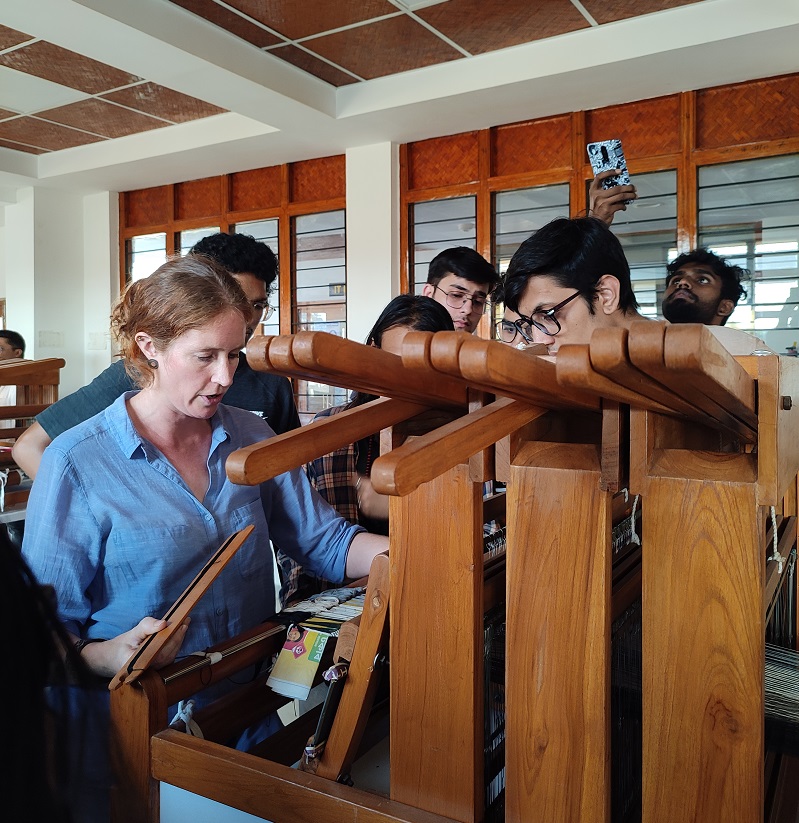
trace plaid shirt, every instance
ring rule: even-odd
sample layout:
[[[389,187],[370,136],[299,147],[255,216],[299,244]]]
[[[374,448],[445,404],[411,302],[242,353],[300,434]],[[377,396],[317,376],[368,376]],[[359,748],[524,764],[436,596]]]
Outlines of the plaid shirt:
[[[357,468],[360,451],[360,443],[354,443],[310,461],[306,466],[306,471],[311,483],[325,500],[350,522],[369,528],[373,523],[362,518],[359,511],[355,483],[357,479]],[[307,575],[299,565],[279,551],[278,558],[284,582],[280,592],[280,598],[283,605],[302,587],[310,584],[320,591],[333,585]],[[334,415],[352,407],[351,402],[326,409],[316,414],[314,420]],[[374,435],[375,455],[379,450],[379,435]]]

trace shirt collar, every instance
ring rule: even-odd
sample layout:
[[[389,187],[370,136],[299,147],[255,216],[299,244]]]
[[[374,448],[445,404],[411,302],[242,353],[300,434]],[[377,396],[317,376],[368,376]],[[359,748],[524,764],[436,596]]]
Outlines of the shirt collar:
[[[123,453],[128,459],[132,459],[138,451],[142,456],[147,456],[149,444],[139,435],[132,422],[127,410],[126,402],[138,393],[138,391],[128,391],[119,397],[106,411],[107,418],[111,428],[116,431]],[[219,446],[230,437],[223,421],[228,411],[221,406],[211,419],[212,435],[210,453],[214,452]]]

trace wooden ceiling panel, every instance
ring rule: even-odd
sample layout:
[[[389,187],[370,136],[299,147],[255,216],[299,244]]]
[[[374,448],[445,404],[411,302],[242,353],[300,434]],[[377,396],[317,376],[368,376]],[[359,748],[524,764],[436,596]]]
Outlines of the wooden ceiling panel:
[[[28,41],[35,39],[30,35],[26,34],[5,26],[0,25],[0,50],[4,50]]]
[[[216,3],[212,0],[169,0],[173,3],[205,19],[211,23],[224,29],[246,41],[258,47],[267,47],[282,42],[278,37],[232,11]]]
[[[462,54],[420,24],[408,17],[402,16],[383,20],[369,25],[346,30],[303,42],[305,47],[365,79],[372,79],[463,58]]]
[[[596,21],[601,24],[671,9],[704,1],[705,0],[582,0],[582,4]]]
[[[333,3],[328,0],[271,0],[267,4],[261,0],[227,0],[228,4],[283,35],[292,41],[323,32],[359,23],[389,14],[400,14],[398,8],[385,0],[337,0]]]
[[[37,155],[44,154],[45,150],[6,140],[0,138],[0,147]]]
[[[100,96],[105,99],[150,115],[175,123],[187,122],[225,112],[226,110],[203,101],[164,87],[156,83],[147,82]]]
[[[104,138],[32,117],[21,117],[16,119],[0,122],[0,139],[4,139],[19,142],[33,147],[52,151],[90,144],[101,140]]]
[[[257,47],[335,88],[479,55],[620,20],[706,1],[700,0],[508,0],[493,3],[482,0],[448,0],[410,12],[390,0],[169,0],[189,24],[197,24],[192,15],[231,34],[230,48]],[[0,145],[31,153],[57,150],[146,131],[168,124],[189,122],[221,113],[225,110],[14,29],[0,25],[0,66],[70,88],[92,98],[52,109],[56,104],[79,95],[51,96],[37,108],[26,106],[27,117],[19,116],[17,98],[0,99]],[[630,151],[634,155],[635,141],[629,135]],[[707,142],[712,143],[716,136],[707,133]],[[710,133],[707,120],[701,124]]]
[[[357,82],[356,78],[334,66],[294,45],[287,45],[269,51],[269,53],[284,60],[301,69],[337,87]]]
[[[143,79],[47,42],[38,41],[28,46],[24,46],[13,51],[0,55],[0,64],[16,70],[48,80],[90,94],[96,94],[136,82]]]
[[[569,0],[540,0],[534,4],[526,0],[505,0],[501,3],[486,3],[482,0],[449,0],[449,2],[419,10],[416,14],[450,39],[472,54],[482,54],[500,49],[566,33],[591,26],[586,19]]]
[[[37,115],[46,120],[97,134],[109,138],[122,137],[170,125],[166,122],[113,104],[100,99],[90,98],[73,104],[41,112]]]

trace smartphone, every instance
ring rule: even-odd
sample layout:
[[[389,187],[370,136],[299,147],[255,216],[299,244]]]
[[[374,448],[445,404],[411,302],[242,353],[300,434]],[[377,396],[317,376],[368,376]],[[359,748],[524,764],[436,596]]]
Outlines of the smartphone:
[[[611,169],[619,169],[619,174],[606,178],[602,183],[602,188],[607,189],[619,185],[627,185],[631,182],[620,138],[589,143],[587,147],[589,158],[595,177],[598,173]],[[624,204],[631,204],[634,200],[627,200]]]

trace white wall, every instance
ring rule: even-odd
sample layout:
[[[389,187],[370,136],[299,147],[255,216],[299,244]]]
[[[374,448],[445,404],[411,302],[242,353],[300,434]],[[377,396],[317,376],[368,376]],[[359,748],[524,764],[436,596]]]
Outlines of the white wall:
[[[119,296],[119,286],[118,195],[114,193],[101,193],[83,197],[83,227],[84,265],[83,278],[84,300],[84,334],[85,350],[83,366],[83,382],[87,383],[108,366],[113,357],[109,328],[110,308]]]
[[[399,291],[400,273],[399,246],[399,150],[396,144],[382,143],[347,150],[346,157],[347,337],[359,342],[363,342],[383,308]]]
[[[112,361],[107,339],[109,309],[118,282],[116,196],[109,194],[87,196],[63,190],[27,187],[18,191],[17,203],[5,206],[5,228],[2,248],[6,278],[7,327],[19,331],[27,341],[26,355],[31,358],[63,357],[67,362],[61,374],[60,397],[70,393],[83,385]]]

